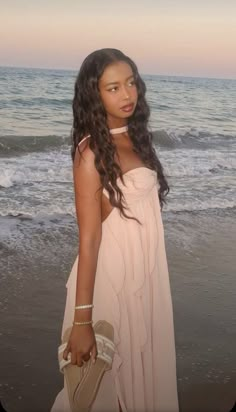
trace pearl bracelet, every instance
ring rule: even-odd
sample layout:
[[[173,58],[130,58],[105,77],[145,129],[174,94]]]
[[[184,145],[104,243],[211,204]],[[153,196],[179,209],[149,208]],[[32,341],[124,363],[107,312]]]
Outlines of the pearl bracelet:
[[[73,324],[74,325],[80,326],[92,324],[93,323],[92,319],[91,321],[79,322],[74,321]]]
[[[92,308],[95,306],[92,304],[88,304],[86,305],[81,305],[75,306],[76,311],[77,310],[86,309]]]

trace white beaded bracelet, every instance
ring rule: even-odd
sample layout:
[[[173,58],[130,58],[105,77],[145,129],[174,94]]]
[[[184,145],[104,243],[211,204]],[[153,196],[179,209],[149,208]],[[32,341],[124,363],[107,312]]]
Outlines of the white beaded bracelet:
[[[93,304],[90,304],[86,305],[81,305],[75,306],[75,310],[79,310],[92,308],[95,306]]]
[[[74,321],[73,324],[74,325],[80,326],[92,324],[93,323],[92,319],[91,321],[78,322]]]

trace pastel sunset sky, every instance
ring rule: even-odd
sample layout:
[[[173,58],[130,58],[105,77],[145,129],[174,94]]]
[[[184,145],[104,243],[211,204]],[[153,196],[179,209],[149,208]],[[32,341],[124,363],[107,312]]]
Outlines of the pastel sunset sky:
[[[137,64],[141,73],[148,74],[178,75],[208,77],[236,78],[236,0],[53,0],[0,0],[1,21],[0,28],[0,66],[78,69],[82,61],[89,53],[98,48],[109,47],[119,48],[131,57]]]

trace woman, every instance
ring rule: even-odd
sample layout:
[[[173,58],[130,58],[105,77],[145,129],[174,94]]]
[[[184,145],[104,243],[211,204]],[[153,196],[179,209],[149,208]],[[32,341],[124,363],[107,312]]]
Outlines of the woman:
[[[79,252],[67,282],[67,300],[62,331],[63,347],[63,361],[71,362],[64,369],[72,367],[72,374],[98,362],[96,340],[92,322],[103,320],[113,327],[115,351],[111,368],[95,381],[93,367],[88,367],[89,383],[84,382],[85,394],[91,394],[91,381],[96,387],[91,408],[92,412],[106,411],[139,412],[178,412],[174,331],[172,305],[161,212],[169,188],[160,162],[152,145],[152,135],[148,130],[149,108],[145,99],[146,88],[134,62],[120,51],[115,49],[103,49],[94,52],[87,57],[81,67],[76,81],[73,105],[73,146],[72,151],[76,212],[79,228]],[[73,400],[74,387],[69,378],[53,405],[52,412],[77,410]]]

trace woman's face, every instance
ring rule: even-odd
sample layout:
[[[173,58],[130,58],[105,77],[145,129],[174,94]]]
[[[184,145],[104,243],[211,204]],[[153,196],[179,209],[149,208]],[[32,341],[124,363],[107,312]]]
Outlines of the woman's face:
[[[134,113],[137,102],[138,95],[136,85],[135,85],[133,72],[129,64],[122,61],[120,61],[109,65],[104,71],[99,81],[99,89],[102,102],[107,113],[108,124],[109,128],[114,128],[123,126],[127,124],[127,119]]]

